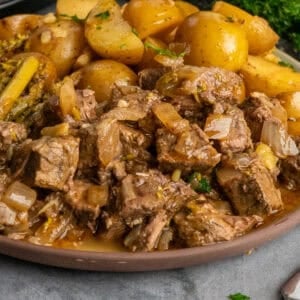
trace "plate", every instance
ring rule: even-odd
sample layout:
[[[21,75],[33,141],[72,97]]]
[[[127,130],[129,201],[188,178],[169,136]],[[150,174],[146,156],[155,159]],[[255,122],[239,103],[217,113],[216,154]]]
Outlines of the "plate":
[[[0,9],[3,9],[14,5],[20,2],[25,1],[23,0],[5,0],[3,1],[4,0],[0,1]]]
[[[142,253],[116,252],[101,252],[61,249],[44,246],[39,246],[21,241],[15,241],[0,235],[0,253],[5,255],[32,262],[59,267],[84,270],[99,271],[128,272],[162,270],[186,267],[196,265],[246,253],[253,249],[277,238],[300,224],[300,209],[297,210],[284,216],[271,223],[241,237],[231,241],[223,242],[207,246],[174,250],[170,250],[162,252]],[[274,51],[282,60],[293,65],[296,70],[300,72],[300,63],[285,53],[278,49]]]

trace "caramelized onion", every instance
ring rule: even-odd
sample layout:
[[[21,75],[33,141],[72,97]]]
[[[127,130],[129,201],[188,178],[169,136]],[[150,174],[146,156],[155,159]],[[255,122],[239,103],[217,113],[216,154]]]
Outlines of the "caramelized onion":
[[[293,156],[298,155],[299,151],[294,140],[289,136],[286,130],[283,125],[279,122],[275,120],[268,120],[264,122],[261,135],[261,142],[262,142],[270,146],[273,151],[277,156],[281,158],[285,158],[288,156]]]
[[[7,205],[19,211],[28,211],[34,203],[36,200],[37,195],[36,191],[35,191],[26,185],[18,181],[15,181],[8,187],[4,195],[3,200]]]
[[[206,120],[204,131],[208,136],[211,139],[220,140],[225,138],[229,135],[232,122],[232,117],[220,114],[210,114]]]

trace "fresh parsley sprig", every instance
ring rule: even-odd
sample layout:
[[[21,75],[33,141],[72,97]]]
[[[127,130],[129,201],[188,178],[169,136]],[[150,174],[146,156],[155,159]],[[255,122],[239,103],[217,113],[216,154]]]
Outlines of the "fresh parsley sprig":
[[[183,52],[182,52],[178,54],[175,52],[169,49],[165,48],[161,48],[154,45],[148,42],[145,42],[144,45],[146,49],[151,49],[157,53],[159,55],[161,55],[176,59],[176,58],[185,57],[183,56],[187,53]]]

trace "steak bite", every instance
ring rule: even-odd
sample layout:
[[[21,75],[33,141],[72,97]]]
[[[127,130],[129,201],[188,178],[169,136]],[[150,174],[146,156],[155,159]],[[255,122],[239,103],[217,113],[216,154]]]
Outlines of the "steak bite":
[[[214,208],[210,203],[198,203],[194,201],[187,204],[187,209],[182,211],[175,215],[174,220],[178,234],[181,240],[189,247],[202,246],[223,241],[228,241],[242,235],[262,223],[262,218],[258,216],[232,216],[221,213]]]
[[[76,100],[76,104],[79,110],[80,116],[80,120],[84,122],[92,122],[96,120],[97,118],[97,103],[95,97],[95,92],[89,89],[86,89],[82,90],[76,90],[77,99]]]
[[[206,121],[204,132],[208,135],[210,139],[214,140],[217,148],[224,154],[230,154],[234,153],[243,152],[248,149],[253,148],[251,137],[251,132],[247,125],[246,120],[245,122],[243,111],[236,107],[230,106],[225,110],[224,114],[213,114],[209,115]]]
[[[11,122],[0,121],[0,165],[4,164],[11,159],[12,153],[13,155],[13,150],[15,146],[23,141],[27,138],[27,132],[26,128],[24,124],[22,124]]]
[[[217,179],[223,190],[231,202],[236,212],[240,215],[253,215],[253,214],[262,216],[274,214],[283,208],[280,191],[276,188],[271,174],[256,156],[252,156],[245,154],[235,155],[232,159],[224,161],[221,166],[217,171]]]
[[[262,129],[265,121],[275,121],[281,123],[286,122],[287,118],[286,112],[277,99],[271,99],[263,93],[257,92],[252,92],[248,100],[243,104],[243,109],[245,116],[246,121],[251,131],[251,136],[254,142],[260,141]]]
[[[56,190],[68,190],[76,170],[79,158],[79,139],[69,136],[63,137],[43,137],[32,142],[31,153],[27,164],[25,170],[31,184],[38,187]]]

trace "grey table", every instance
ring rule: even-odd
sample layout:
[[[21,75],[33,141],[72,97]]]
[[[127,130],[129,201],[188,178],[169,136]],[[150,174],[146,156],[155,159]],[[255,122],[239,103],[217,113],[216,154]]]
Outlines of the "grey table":
[[[300,226],[287,235],[258,249],[251,254],[233,258],[222,261],[194,267],[161,272],[135,273],[117,273],[87,272],[61,269],[38,265],[20,261],[0,255],[0,300],[27,300],[61,299],[65,300],[74,299],[98,299],[109,300],[120,299],[124,300],[129,299],[133,300],[164,299],[190,300],[194,299],[205,300],[226,300],[229,294],[239,292],[249,295],[254,300],[274,300],[279,299],[279,290],[282,284],[294,273],[300,268]],[[42,12],[50,11],[51,6],[46,8]]]

